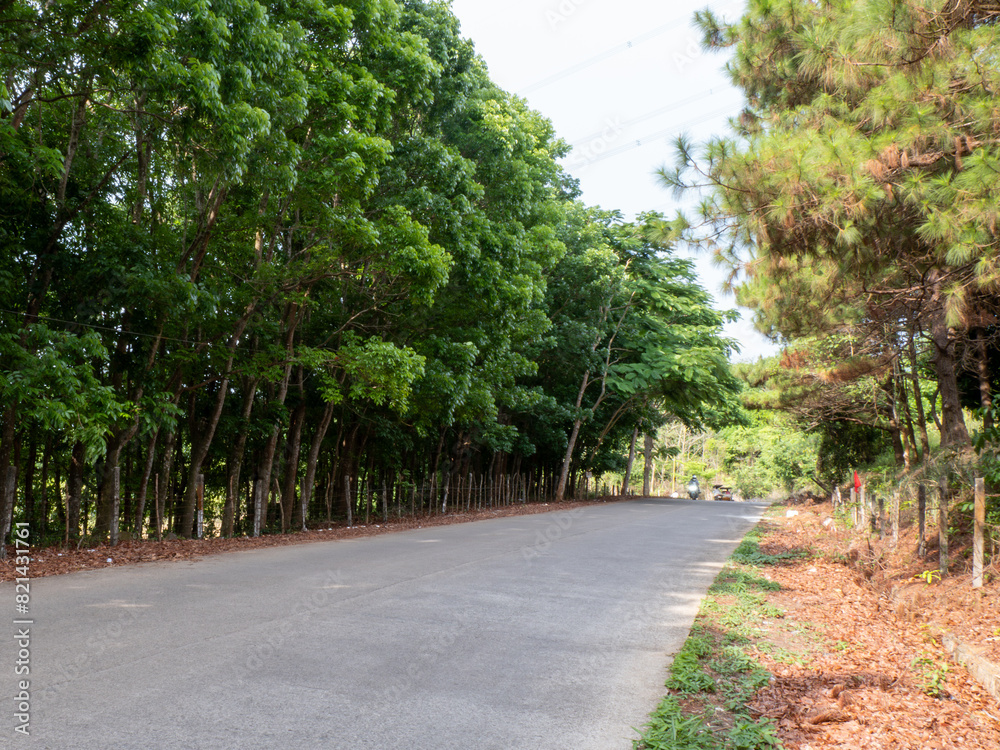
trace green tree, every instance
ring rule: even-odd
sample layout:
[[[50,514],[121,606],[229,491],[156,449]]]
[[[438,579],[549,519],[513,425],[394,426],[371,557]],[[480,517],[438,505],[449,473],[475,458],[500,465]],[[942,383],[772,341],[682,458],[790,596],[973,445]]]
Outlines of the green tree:
[[[788,323],[768,314],[766,328],[791,336],[797,320],[828,321],[829,327],[898,320],[905,324],[889,328],[890,336],[911,321],[927,333],[941,401],[942,443],[959,447],[969,442],[958,398],[956,348],[995,287],[996,223],[977,190],[995,190],[997,147],[996,122],[990,113],[997,68],[985,51],[995,46],[996,10],[990,3],[941,4],[921,1],[847,0],[828,3],[758,1],[736,24],[724,25],[707,13],[698,15],[709,46],[734,48],[729,74],[747,94],[747,108],[737,124],[739,137],[711,142],[697,160],[689,145],[681,143],[681,168],[663,174],[675,186],[694,184],[696,170],[715,188],[702,213],[728,232],[730,243],[719,252],[749,273],[757,290],[744,294],[747,301],[785,296],[780,311],[799,310]],[[814,317],[816,298],[838,302]],[[962,192],[974,180],[980,186]]]

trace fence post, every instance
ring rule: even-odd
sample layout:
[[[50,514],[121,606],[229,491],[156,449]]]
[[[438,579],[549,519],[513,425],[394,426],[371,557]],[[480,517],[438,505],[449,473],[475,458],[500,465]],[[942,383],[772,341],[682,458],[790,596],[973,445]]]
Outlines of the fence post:
[[[262,482],[259,478],[255,478],[253,484],[253,497],[254,507],[253,530],[253,537],[260,537],[261,526],[262,504]]]
[[[943,577],[947,574],[948,568],[948,483],[947,478],[943,477],[939,481],[939,573]]]
[[[899,492],[895,492],[893,496],[891,512],[892,514],[892,540],[893,548],[898,547],[900,526],[900,515],[901,497]]]
[[[922,558],[926,553],[925,533],[926,529],[926,487],[921,483],[918,487],[918,531],[919,535],[917,553],[918,557]]]
[[[347,513],[347,522],[349,528],[353,526],[353,504],[351,494],[351,482],[349,474],[345,470],[344,475],[344,494]]]
[[[204,528],[204,474],[197,474],[196,496],[197,506],[197,521],[196,534],[198,539],[203,538]]]
[[[16,493],[17,468],[10,464],[6,471],[3,486],[0,490],[0,512],[2,516],[0,520],[0,553],[0,559],[7,560],[6,548],[11,530]]]
[[[159,473],[156,473],[154,481],[154,512],[156,528],[156,537],[157,541],[162,541],[162,524],[160,502],[160,492]]]
[[[853,527],[856,529],[859,524],[858,507],[858,499],[856,491],[852,484],[850,491],[850,505],[853,523]]]
[[[974,513],[975,517],[973,571],[973,588],[983,587],[984,543],[984,536],[986,501],[985,483],[983,478],[975,478],[975,498]]]
[[[120,467],[116,465],[113,469],[112,476],[112,514],[110,526],[110,546],[117,546],[119,539],[120,492]]]

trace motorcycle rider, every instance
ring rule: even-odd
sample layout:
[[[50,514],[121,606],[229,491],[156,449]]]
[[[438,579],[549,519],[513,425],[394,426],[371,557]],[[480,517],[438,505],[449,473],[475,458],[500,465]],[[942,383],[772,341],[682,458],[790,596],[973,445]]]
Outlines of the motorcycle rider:
[[[692,476],[690,481],[688,483],[686,488],[689,495],[692,500],[697,500],[700,495],[700,486],[696,476]]]

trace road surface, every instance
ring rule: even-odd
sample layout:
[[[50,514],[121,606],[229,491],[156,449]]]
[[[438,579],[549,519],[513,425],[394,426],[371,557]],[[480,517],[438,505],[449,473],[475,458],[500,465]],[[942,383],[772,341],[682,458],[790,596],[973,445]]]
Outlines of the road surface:
[[[16,614],[14,584],[0,584],[0,609],[11,613],[0,666],[0,688],[7,697],[0,747],[64,750],[402,749],[411,750],[626,750],[662,694],[668,659],[682,644],[703,594],[729,554],[762,513],[761,505],[659,499],[595,505],[581,509],[430,528],[347,541],[287,546],[207,557],[202,560],[112,568],[32,581],[29,615]],[[25,707],[30,737],[17,731]],[[19,661],[28,661],[29,675],[15,676]]]

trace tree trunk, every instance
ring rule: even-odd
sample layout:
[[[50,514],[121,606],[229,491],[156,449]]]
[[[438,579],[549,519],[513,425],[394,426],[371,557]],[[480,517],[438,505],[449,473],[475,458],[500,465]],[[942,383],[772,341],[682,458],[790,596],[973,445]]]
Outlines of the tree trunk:
[[[16,434],[16,409],[14,405],[9,405],[5,411],[3,417],[3,428],[0,434],[0,483],[2,483],[7,474],[7,469],[11,466],[11,462]],[[8,503],[2,493],[2,486],[0,486],[0,527],[7,526],[9,529],[13,514],[13,501]],[[0,545],[5,544],[6,536],[0,537]]]
[[[145,464],[136,499],[134,522],[134,527],[137,538],[142,539],[143,524],[145,513],[145,508],[149,482],[155,462],[156,446],[158,439],[159,427],[152,432],[149,440]]]
[[[955,347],[943,308],[935,318],[932,329],[932,339],[934,346],[934,360],[941,401],[941,446],[959,449],[970,445],[970,440],[960,403],[954,352]]]
[[[30,441],[27,461],[23,464],[24,484],[24,504],[25,520],[32,524],[32,528],[38,528],[34,526],[35,516],[35,494],[34,490],[35,480],[35,474],[37,463],[38,441],[35,435],[29,435],[29,441]],[[6,539],[6,535],[2,538]]]
[[[201,435],[191,434],[191,455],[188,467],[186,488],[179,529],[179,536],[186,538],[192,537],[197,499],[198,476],[202,473],[202,467],[210,449],[223,409],[228,392],[229,374],[234,354],[230,353],[230,357],[226,369],[226,375],[220,383],[213,410],[207,419],[200,421],[197,428]]]
[[[249,421],[256,394],[258,379],[247,377],[244,381],[244,398],[240,418],[240,426],[230,452],[228,463],[227,490],[226,500],[223,512],[222,535],[230,538],[234,532],[234,524],[235,510],[240,490],[240,477],[243,458],[249,430]]]
[[[257,472],[257,478],[262,484],[263,490],[255,496],[255,503],[264,502],[264,508],[255,508],[255,518],[260,517],[262,511],[266,512],[274,458],[281,431],[281,423],[275,423],[262,453]],[[287,396],[293,366],[291,360],[293,349],[295,331],[297,324],[297,310],[294,305],[290,305],[285,317],[286,326],[285,349],[288,360],[285,365],[282,379],[278,385],[278,390],[273,402],[279,406],[283,406]],[[255,522],[255,535],[259,535],[259,529]]]
[[[157,503],[156,514],[158,539],[163,530],[166,520],[166,512],[171,494],[173,467],[176,451],[176,429],[167,433],[164,445],[161,473],[161,481]]]
[[[287,455],[284,486],[281,493],[282,532],[286,533],[292,522],[293,511],[296,505],[295,500],[295,490],[301,445],[301,440],[306,411],[306,405],[303,399],[296,407],[292,416],[287,443]]]
[[[983,427],[985,431],[994,427],[993,412],[993,403],[986,335],[984,329],[977,329],[976,335],[977,343],[976,349],[977,371],[979,381],[980,401],[983,412]]]
[[[334,412],[334,403],[328,403],[325,408],[323,414],[314,434],[307,459],[306,473],[302,487],[300,503],[302,530],[305,531],[309,503],[313,493],[320,450]]]
[[[930,452],[929,439],[927,429],[927,422],[919,380],[919,373],[914,331],[912,324],[908,334],[908,350],[910,362],[910,377],[915,403],[922,453],[925,460],[929,458]]]
[[[3,482],[0,486],[0,506],[3,510],[2,519],[0,523],[0,560],[7,560],[6,543],[12,527],[13,508],[15,503],[17,475],[17,468],[12,465],[7,467],[4,473],[0,478]]]
[[[179,535],[186,538],[190,537],[193,529],[197,499],[198,476],[202,473],[202,467],[210,449],[223,409],[229,389],[229,380],[239,339],[246,327],[246,322],[241,322],[227,343],[228,357],[216,396],[213,409],[207,419],[192,427],[191,442],[191,458],[188,468],[188,478],[183,507]],[[195,428],[202,433],[198,436],[194,435]]]
[[[67,541],[74,541],[79,538],[85,452],[85,448],[82,442],[76,441],[72,451],[68,479],[67,510]]]
[[[106,537],[117,534],[117,526],[120,520],[115,515],[115,500],[113,495],[115,470],[119,467],[122,450],[137,432],[138,426],[137,421],[125,429],[116,431],[109,442],[106,453],[102,475],[102,482],[97,504],[97,516],[93,532],[95,536]]]
[[[636,445],[639,432],[639,428],[635,427],[632,437],[631,436],[629,455],[623,480],[621,494],[627,496],[629,492],[631,477],[636,451]]]
[[[555,501],[560,502],[564,499],[566,486],[573,453],[583,419],[577,416],[573,423],[561,469],[556,491]],[[579,412],[585,392],[589,384],[591,372],[587,371],[584,375],[575,404],[575,409]]]
[[[654,445],[654,435],[648,432],[644,437],[644,450],[645,454],[644,461],[643,488],[643,497],[649,497],[652,493],[652,487],[651,483],[652,477],[653,455]]]

